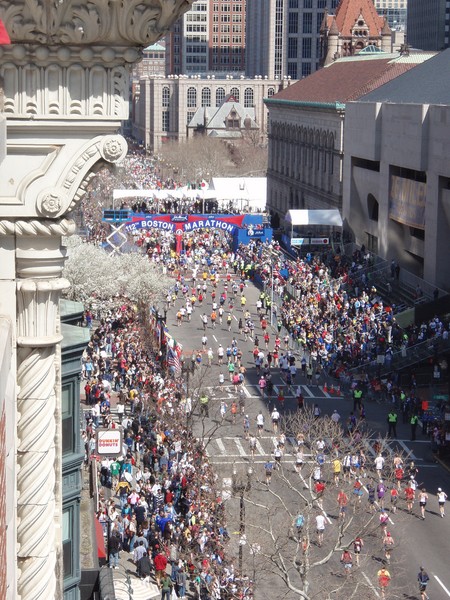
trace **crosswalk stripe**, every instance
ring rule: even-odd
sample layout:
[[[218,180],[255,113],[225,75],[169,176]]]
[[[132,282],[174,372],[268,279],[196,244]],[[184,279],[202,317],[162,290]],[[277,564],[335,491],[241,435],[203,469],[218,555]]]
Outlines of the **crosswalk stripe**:
[[[251,395],[249,391],[246,386],[243,386],[244,395],[248,398],[251,398]]]
[[[364,440],[364,445],[365,447],[372,456],[375,457],[376,455],[376,454],[371,444],[366,440]]]
[[[265,453],[263,448],[258,439],[256,442],[256,449],[261,456],[264,456]]]
[[[402,448],[411,460],[418,460],[416,456],[414,454],[406,445],[402,440],[397,440],[398,443]]]
[[[314,397],[313,393],[312,392],[307,385],[303,385],[301,386],[309,397]]]
[[[219,438],[215,440],[219,449],[220,453],[223,455],[227,454],[226,453],[226,449],[225,446],[223,442],[220,438]]]
[[[247,454],[244,449],[239,439],[235,439],[235,443],[237,447],[240,456],[247,456]]]

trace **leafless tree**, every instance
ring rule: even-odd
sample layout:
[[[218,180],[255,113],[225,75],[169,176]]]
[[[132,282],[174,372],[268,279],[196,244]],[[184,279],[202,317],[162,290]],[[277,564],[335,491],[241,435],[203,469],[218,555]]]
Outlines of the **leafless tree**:
[[[323,600],[361,598],[373,599],[379,597],[377,574],[385,559],[383,540],[387,529],[406,518],[404,511],[394,514],[390,512],[389,499],[390,488],[396,487],[394,459],[385,439],[374,440],[359,424],[349,435],[345,428],[328,417],[315,418],[312,410],[307,409],[288,416],[283,420],[281,429],[287,437],[285,448],[289,448],[268,485],[261,467],[250,493],[245,495],[246,513],[246,545],[250,548],[258,547],[257,553],[253,553],[253,566],[257,589],[273,585],[278,580],[279,597]],[[373,507],[368,498],[368,487],[377,487],[380,478],[374,467],[374,456],[380,453],[385,459],[382,475],[386,490],[388,523],[384,529],[380,523],[380,503],[376,498]],[[389,588],[389,597],[394,598],[399,589],[397,583],[402,568],[398,549],[401,539],[401,533],[396,526],[393,535],[395,542],[395,575]],[[353,557],[352,570],[346,570],[340,561],[347,548]],[[353,542],[358,537],[363,538],[364,546],[357,565]],[[323,543],[317,533],[316,518],[319,514],[325,521]],[[303,448],[304,461],[302,466],[296,462],[297,440]],[[343,466],[347,455],[359,461],[347,471]],[[340,493],[346,496],[346,508],[342,511],[338,499]],[[341,462],[341,471],[337,475],[335,459]],[[325,491],[319,491],[318,481],[325,484]],[[399,454],[395,458],[405,461],[406,457]],[[357,493],[361,482],[362,497]],[[322,452],[322,441],[326,445]]]

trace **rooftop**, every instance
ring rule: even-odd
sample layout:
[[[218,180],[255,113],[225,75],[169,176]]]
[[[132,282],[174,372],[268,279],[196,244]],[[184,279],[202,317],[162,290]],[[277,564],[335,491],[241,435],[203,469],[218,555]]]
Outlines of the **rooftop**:
[[[349,57],[339,59],[309,76],[289,86],[269,99],[265,99],[266,104],[286,103],[328,104],[330,105],[343,104],[360,98],[404,74],[411,69],[416,69],[418,64],[433,57],[434,53],[419,53],[418,56],[382,53],[359,54]]]
[[[385,102],[419,104],[441,104],[446,105],[450,104],[450,49],[446,49],[418,65],[414,68],[414,72],[408,71],[395,79],[361,97],[359,101],[370,102]]]

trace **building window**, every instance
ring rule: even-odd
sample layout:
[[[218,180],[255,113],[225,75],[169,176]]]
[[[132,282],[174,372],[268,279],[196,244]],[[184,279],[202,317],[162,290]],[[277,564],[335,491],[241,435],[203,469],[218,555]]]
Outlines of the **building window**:
[[[164,87],[162,90],[162,107],[167,108],[169,107],[170,99],[170,91],[169,87]]]
[[[209,88],[203,88],[201,94],[201,106],[204,107],[210,107],[211,105],[211,89]]]
[[[189,108],[196,107],[197,105],[197,92],[195,88],[191,87],[187,89],[187,107]]]
[[[311,63],[307,62],[302,62],[301,66],[302,70],[302,77],[305,77],[311,74]]]
[[[298,75],[297,62],[288,62],[288,76],[289,76],[293,79],[297,79]]]
[[[244,95],[244,107],[248,108],[249,107],[253,107],[254,105],[254,93],[252,88],[245,88]]]
[[[318,0],[317,8],[319,9],[323,9],[326,8],[327,4],[327,0]]]
[[[69,578],[73,576],[73,554],[72,550],[73,542],[73,506],[64,508],[62,516],[62,533],[63,555],[63,572],[64,578]]]
[[[239,89],[235,87],[233,87],[230,91],[230,93],[233,97],[236,102],[239,102],[240,100],[240,96]]]
[[[221,87],[218,87],[216,91],[216,107],[218,107],[223,103],[225,96],[225,89]]]
[[[372,194],[368,194],[367,199],[368,215],[369,219],[373,221],[378,222],[379,216],[379,204],[375,197]]]
[[[292,37],[288,38],[288,59],[296,59],[298,55],[298,38],[297,38]]]
[[[298,9],[298,0],[289,0],[289,8],[292,9]]]
[[[169,111],[163,111],[162,114],[162,131],[167,132],[169,131]]]
[[[322,24],[324,15],[324,13],[319,12],[317,15],[316,20],[317,18],[316,25],[316,33],[319,34],[321,29]]]
[[[298,32],[298,13],[294,12],[290,12],[289,14],[288,23],[288,33],[291,34],[297,34]]]
[[[312,8],[312,0],[303,0],[303,6],[305,9],[309,9]]]
[[[305,12],[303,15],[303,33],[306,34],[308,33],[312,33],[312,13],[310,12]]]
[[[233,109],[229,115],[227,119],[227,129],[240,129],[240,120],[238,115]]]
[[[302,58],[311,58],[312,46],[312,38],[303,38],[302,43]]]
[[[187,111],[187,126],[191,122],[194,117],[195,113],[194,111]]]
[[[275,93],[275,88],[272,87],[268,89],[267,97],[268,95],[268,97],[272,97]]]
[[[73,384],[67,384],[62,386],[61,394],[62,414],[62,455],[73,453],[75,452],[74,414],[73,413],[72,399],[74,395],[74,388]]]

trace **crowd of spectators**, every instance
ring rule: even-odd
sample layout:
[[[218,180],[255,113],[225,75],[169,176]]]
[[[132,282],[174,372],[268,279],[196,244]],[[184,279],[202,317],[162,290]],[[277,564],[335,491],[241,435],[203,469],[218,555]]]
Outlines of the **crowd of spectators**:
[[[184,598],[191,588],[198,598],[252,598],[251,586],[247,579],[236,573],[232,562],[227,559],[225,547],[228,538],[223,501],[216,487],[217,477],[208,461],[202,442],[193,436],[190,426],[192,403],[185,395],[181,382],[164,376],[158,353],[146,349],[142,330],[133,306],[126,302],[107,311],[97,325],[91,320],[92,334],[83,362],[86,401],[92,407],[88,413],[84,436],[87,461],[95,458],[95,429],[99,426],[114,428],[122,427],[126,453],[115,460],[105,458],[97,463],[102,492],[97,516],[109,541],[110,568],[118,567],[120,553],[128,553],[135,564],[137,576],[148,582],[152,576],[161,589],[173,586],[179,598]],[[111,412],[112,396],[118,391],[118,402],[112,417]]]
[[[422,341],[448,338],[449,328],[446,320],[435,317],[419,326],[414,324],[402,329],[398,324],[390,304],[383,300],[369,277],[360,277],[359,270],[365,272],[371,256],[363,249],[355,253],[350,261],[346,260],[337,252],[331,266],[323,261],[320,256],[307,255],[304,259],[291,260],[274,244],[264,246],[256,243],[240,248],[238,253],[239,269],[258,275],[268,288],[273,286],[278,306],[274,305],[278,322],[287,329],[292,339],[309,358],[310,362],[337,378],[344,376],[350,370],[369,363],[389,364],[395,351],[407,352],[410,347]]]

